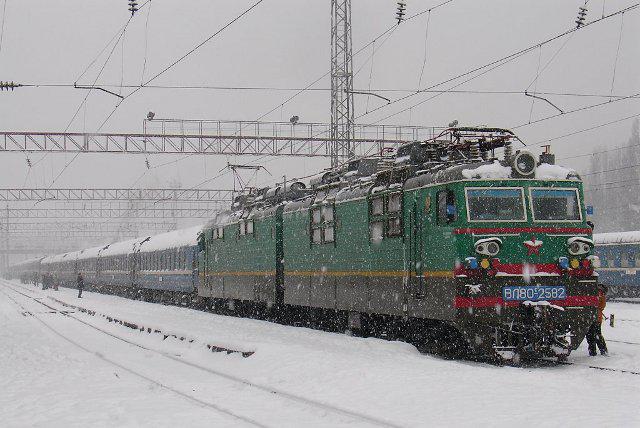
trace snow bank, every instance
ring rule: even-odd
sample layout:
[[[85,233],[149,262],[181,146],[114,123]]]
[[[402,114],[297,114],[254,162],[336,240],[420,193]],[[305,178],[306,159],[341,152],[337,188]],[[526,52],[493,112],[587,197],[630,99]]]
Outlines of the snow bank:
[[[557,165],[553,165],[544,163],[538,166],[535,173],[535,177],[538,179],[571,179],[578,180],[578,175],[575,170]]]
[[[461,174],[467,179],[495,179],[510,178],[512,171],[511,167],[501,165],[499,161],[495,160],[493,164],[486,164],[474,169],[466,169],[461,171]]]
[[[628,231],[626,232],[618,232],[602,233],[594,234],[593,237],[596,245],[621,244],[640,243],[640,231]]]

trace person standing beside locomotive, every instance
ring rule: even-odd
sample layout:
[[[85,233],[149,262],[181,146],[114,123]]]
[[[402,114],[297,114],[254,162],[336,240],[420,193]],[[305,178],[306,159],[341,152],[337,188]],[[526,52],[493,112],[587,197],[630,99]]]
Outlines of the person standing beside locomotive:
[[[596,350],[596,345],[602,355],[607,356],[608,352],[605,340],[602,334],[601,328],[603,317],[603,311],[606,305],[606,297],[607,287],[603,284],[598,284],[598,311],[596,320],[593,322],[588,331],[586,337],[588,344],[589,355],[593,356],[597,355]]]
[[[79,272],[77,276],[77,282],[78,294],[78,298],[81,298],[82,292],[84,288],[84,280],[82,274]]]

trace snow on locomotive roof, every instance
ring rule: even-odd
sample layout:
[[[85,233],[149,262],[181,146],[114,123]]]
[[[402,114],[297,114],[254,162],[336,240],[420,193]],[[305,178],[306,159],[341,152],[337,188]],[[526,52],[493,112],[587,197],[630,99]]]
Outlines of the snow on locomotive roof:
[[[535,176],[538,179],[569,179],[578,180],[579,178],[575,170],[557,165],[543,163],[539,165],[536,169]]]
[[[509,166],[505,166],[500,163],[497,159],[494,163],[490,164],[485,164],[478,167],[474,169],[464,169],[461,173],[464,178],[471,179],[491,179],[510,178],[512,173],[512,168]]]
[[[500,161],[496,160],[491,164],[484,164],[472,169],[465,169],[461,171],[462,177],[469,179],[506,179],[512,177],[512,167],[503,165]],[[558,165],[542,163],[535,170],[535,179],[564,180],[568,179],[575,180],[579,179],[578,175],[575,170]]]
[[[594,234],[593,237],[596,245],[621,244],[640,243],[640,231],[628,231],[626,232],[616,232],[602,233]]]

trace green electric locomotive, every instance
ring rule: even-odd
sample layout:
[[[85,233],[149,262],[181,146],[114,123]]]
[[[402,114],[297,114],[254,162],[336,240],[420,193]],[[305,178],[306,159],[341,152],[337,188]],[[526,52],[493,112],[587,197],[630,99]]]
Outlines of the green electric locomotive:
[[[451,128],[432,140],[400,146],[395,155],[356,159],[338,168],[325,171],[306,185],[299,182],[239,195],[229,212],[221,213],[207,225],[200,238],[199,280],[198,295],[213,302],[234,305],[245,302],[279,311],[306,309],[345,320],[345,327],[355,329],[374,324],[392,324],[423,341],[425,346],[462,348],[475,354],[503,359],[554,357],[562,359],[578,346],[595,316],[597,301],[597,279],[594,268],[592,229],[586,221],[581,180],[573,170],[554,165],[552,154],[545,153],[538,159],[526,151],[513,151],[518,139],[508,130],[493,128]]]

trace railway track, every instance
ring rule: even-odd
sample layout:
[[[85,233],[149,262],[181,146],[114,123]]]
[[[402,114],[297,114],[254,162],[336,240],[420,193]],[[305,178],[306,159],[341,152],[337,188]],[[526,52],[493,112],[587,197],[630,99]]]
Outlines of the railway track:
[[[328,412],[343,418],[373,426],[379,426],[395,428],[401,427],[392,422],[376,418],[326,403],[321,402],[268,386],[252,382],[246,379],[196,364],[182,359],[178,356],[150,348],[121,337],[76,317],[68,311],[62,311],[41,301],[37,296],[27,294],[20,290],[14,288],[15,284],[2,280],[6,288],[41,305],[50,311],[63,315],[112,338],[147,351],[152,352],[170,360],[237,384],[245,386],[266,394],[269,399],[277,398],[312,408],[316,411]],[[124,366],[101,355],[97,355],[102,359],[122,369],[183,397],[222,413],[253,425],[262,427],[267,426],[258,421],[241,415],[212,403],[204,401],[164,384]],[[57,335],[76,346],[95,355],[95,353],[56,330],[40,318],[32,315],[42,324]],[[30,312],[19,302],[4,292],[7,297],[22,308],[24,312]]]
[[[633,370],[604,367],[565,361],[556,361],[544,359],[540,359],[539,362],[549,363],[557,365],[568,365],[585,367],[590,369],[602,371],[616,372],[633,375],[640,375],[640,371]],[[258,387],[263,390],[272,393],[283,394],[285,397],[288,393],[280,391],[276,392],[268,387],[261,385],[257,386],[246,380],[241,378],[236,380],[244,384]],[[197,365],[196,367],[216,375],[229,376]],[[640,343],[611,340],[607,340],[611,342],[620,343],[631,345],[640,345]],[[386,421],[377,421],[376,425],[391,426],[395,426],[391,423]],[[178,359],[179,362],[190,365],[191,363]],[[118,339],[126,341],[126,340],[116,336],[113,336]],[[84,323],[91,327],[98,329],[90,324]],[[347,410],[341,409],[339,411],[351,412]],[[83,323],[84,322],[74,317],[71,317]],[[6,284],[7,284],[7,280],[0,280]],[[623,320],[626,321],[637,321],[635,320]],[[32,296],[28,296],[26,297],[35,298]],[[8,283],[11,285],[16,285],[12,283]],[[11,286],[7,285],[8,287],[13,289]],[[104,333],[111,335],[110,333],[106,332]],[[160,352],[158,351],[150,350],[154,352]],[[130,344],[136,345],[134,342]],[[168,358],[172,358],[169,355]]]

